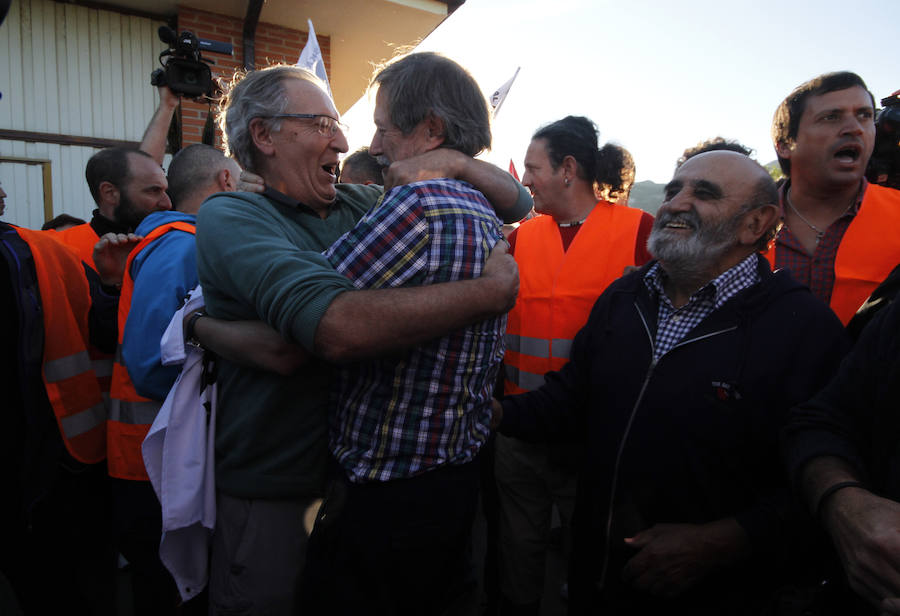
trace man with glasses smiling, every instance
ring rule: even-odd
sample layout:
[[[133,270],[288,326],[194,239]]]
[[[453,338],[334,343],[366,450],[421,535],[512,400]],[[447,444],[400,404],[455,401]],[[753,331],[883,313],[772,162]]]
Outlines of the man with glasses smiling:
[[[243,167],[261,176],[267,185],[263,194],[223,193],[208,200],[198,215],[198,269],[209,315],[228,320],[264,320],[289,340],[327,360],[342,361],[390,353],[506,311],[515,297],[517,278],[511,258],[499,254],[478,279],[414,288],[359,291],[320,254],[355,224],[384,194],[380,187],[334,184],[339,155],[348,148],[333,102],[312,74],[296,67],[275,66],[240,77],[226,97],[220,117],[229,150]],[[216,447],[217,523],[214,535],[209,597],[213,614],[239,608],[245,613],[295,613],[300,609],[295,592],[305,557],[306,537],[300,521],[309,505],[324,492],[329,366],[314,359],[298,374],[287,378],[221,361]],[[500,170],[457,152],[443,151],[406,163],[406,171],[437,169],[437,176],[460,175],[477,186],[511,219],[523,216],[530,206],[516,182]]]

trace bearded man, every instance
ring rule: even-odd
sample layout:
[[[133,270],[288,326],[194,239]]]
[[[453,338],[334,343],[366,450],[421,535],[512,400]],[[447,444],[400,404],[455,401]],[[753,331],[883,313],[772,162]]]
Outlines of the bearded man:
[[[647,246],[656,260],[612,283],[597,301],[587,323],[574,340],[570,361],[561,371],[547,373],[543,387],[493,404],[500,432],[535,442],[577,434],[584,442],[573,523],[573,552],[569,575],[570,613],[750,614],[773,601],[775,592],[807,569],[798,565],[802,524],[789,496],[778,457],[778,432],[789,407],[815,393],[835,369],[847,345],[836,316],[784,272],[773,273],[758,252],[771,237],[778,215],[776,187],[764,169],[746,156],[725,150],[701,154],[683,163],[668,186]]]

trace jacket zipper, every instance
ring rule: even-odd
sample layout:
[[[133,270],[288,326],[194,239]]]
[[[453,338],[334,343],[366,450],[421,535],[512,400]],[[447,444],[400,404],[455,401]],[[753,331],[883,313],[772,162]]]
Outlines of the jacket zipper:
[[[621,459],[635,416],[644,396],[658,361],[655,350],[655,343],[646,319],[636,301],[634,306],[641,320],[648,338],[653,359],[649,365],[642,385],[631,412],[617,452],[613,470],[605,532],[605,546],[601,573],[596,585],[598,590],[602,590],[605,585],[605,581],[608,570],[611,539],[611,528],[613,517],[614,505]],[[737,325],[713,332],[694,338],[683,340],[672,347],[669,352],[685,345],[736,330]]]

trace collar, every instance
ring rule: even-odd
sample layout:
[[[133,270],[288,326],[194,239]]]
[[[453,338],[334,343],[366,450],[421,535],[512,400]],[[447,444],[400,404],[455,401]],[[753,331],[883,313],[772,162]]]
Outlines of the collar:
[[[855,217],[861,208],[865,193],[869,183],[865,177],[861,181],[859,190],[857,194],[856,200],[852,205],[840,218],[848,216]],[[781,212],[781,219],[784,220],[785,202],[785,196],[791,185],[789,177],[779,188],[779,205]]]
[[[320,217],[318,212],[305,204],[273,188],[266,186],[264,190],[261,194],[270,200],[279,204],[290,208],[299,210],[305,213]],[[337,203],[337,201],[330,206],[334,208]]]
[[[90,225],[99,238],[108,233],[126,234],[134,230],[132,230],[114,221],[107,218],[100,213],[99,208],[93,210]]]
[[[737,293],[760,280],[760,275],[757,269],[758,255],[754,252],[739,263],[718,276],[693,293],[685,306],[689,305],[700,299],[711,299],[715,310]],[[664,284],[668,276],[657,260],[643,276],[644,283],[656,301],[665,298],[668,302],[668,297],[665,293]]]

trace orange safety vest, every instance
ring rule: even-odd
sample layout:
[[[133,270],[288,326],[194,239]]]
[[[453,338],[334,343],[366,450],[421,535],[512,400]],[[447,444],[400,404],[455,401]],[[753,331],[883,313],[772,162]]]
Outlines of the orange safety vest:
[[[829,305],[845,326],[874,290],[900,262],[900,191],[873,184],[868,184],[860,208],[847,229],[839,245],[834,265],[835,280]],[[774,269],[776,261],[776,250],[774,247],[765,255]]]
[[[59,241],[74,249],[81,259],[91,267],[96,269],[93,258],[93,251],[95,244],[99,241],[99,237],[89,223],[85,223],[60,231],[51,231],[53,237]]]
[[[134,282],[130,272],[134,258],[151,243],[169,231],[177,230],[195,234],[195,225],[180,221],[159,225],[141,241],[130,253],[126,263],[118,310],[118,343],[113,368],[109,418],[107,432],[108,470],[110,476],[123,479],[149,481],[143,461],[141,446],[157,414],[162,402],[139,396],[134,387],[122,358],[122,348],[125,327],[131,304]]]
[[[558,370],[568,361],[573,338],[585,323],[596,300],[609,284],[621,276],[626,266],[634,265],[635,247],[643,211],[602,201],[593,209],[567,250],[563,249],[562,239],[556,221],[549,215],[537,216],[518,227],[514,255],[519,267],[520,287],[515,306],[508,316],[506,342],[504,394],[512,394],[532,390],[543,384],[545,372]]]
[[[90,464],[102,461],[106,454],[106,411],[97,379],[87,352],[89,333],[88,317],[91,306],[90,290],[80,258],[71,250],[48,238],[44,232],[15,228],[20,238],[27,243],[33,256],[43,312],[44,342],[42,373],[47,395],[54,412],[65,447],[76,460]]]
[[[95,244],[99,241],[99,237],[90,224],[86,223],[60,231],[50,231],[46,232],[57,241],[61,242],[71,248],[80,256],[81,260],[88,264],[91,268],[96,269],[93,258],[93,251]],[[113,355],[102,352],[90,345],[88,351],[106,403],[110,391],[113,362]]]

